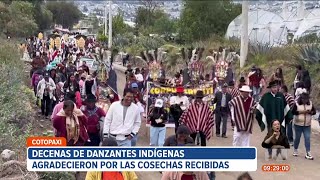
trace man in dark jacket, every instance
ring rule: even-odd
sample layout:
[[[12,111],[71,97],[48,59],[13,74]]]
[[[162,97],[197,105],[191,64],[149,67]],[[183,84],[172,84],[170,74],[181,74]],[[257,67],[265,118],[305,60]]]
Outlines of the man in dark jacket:
[[[228,92],[228,84],[224,84],[222,88],[222,91],[220,91],[215,94],[214,103],[216,104],[215,113],[216,132],[216,136],[219,137],[220,137],[220,125],[222,121],[222,137],[227,138],[226,134],[227,128],[227,120],[230,113],[230,110],[228,105],[229,103],[232,99],[232,95],[229,93]]]

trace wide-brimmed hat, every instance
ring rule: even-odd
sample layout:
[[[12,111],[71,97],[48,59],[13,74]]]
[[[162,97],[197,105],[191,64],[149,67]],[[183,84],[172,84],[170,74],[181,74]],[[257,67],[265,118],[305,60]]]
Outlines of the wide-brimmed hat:
[[[278,86],[278,83],[275,81],[271,81],[273,82],[269,82],[269,84],[267,88],[271,88],[275,86]]]
[[[91,94],[87,95],[87,98],[85,100],[85,102],[89,103],[93,103],[97,102],[97,100],[95,96]]]
[[[196,93],[195,97],[198,98],[203,98],[204,96],[204,92],[200,90],[199,89]]]
[[[249,86],[245,85],[243,86],[239,89],[239,91],[244,92],[250,92],[248,93],[252,92],[252,91]]]
[[[245,78],[243,77],[241,77],[239,81],[243,83],[246,82]]]
[[[161,99],[157,99],[155,102],[155,107],[160,108],[164,107],[163,106],[163,100]]]
[[[181,87],[177,87],[176,90],[177,93],[184,93],[184,88],[180,86]]]

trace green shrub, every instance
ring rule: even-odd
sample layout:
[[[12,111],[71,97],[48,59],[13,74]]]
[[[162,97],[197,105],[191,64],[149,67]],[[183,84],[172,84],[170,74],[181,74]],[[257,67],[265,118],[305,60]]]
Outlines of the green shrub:
[[[25,154],[25,138],[30,135],[32,116],[33,110],[31,106],[30,102],[35,102],[35,99],[33,99],[33,92],[29,88],[25,86],[26,79],[26,75],[24,67],[24,62],[20,60],[19,54],[17,46],[13,43],[9,42],[5,40],[0,40],[0,103],[0,135],[0,151],[7,148],[17,152],[16,153],[21,159]]]

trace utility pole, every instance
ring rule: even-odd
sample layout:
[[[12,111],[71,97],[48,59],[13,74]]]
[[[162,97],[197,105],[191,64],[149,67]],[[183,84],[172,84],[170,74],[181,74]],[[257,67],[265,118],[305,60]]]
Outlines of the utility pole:
[[[112,0],[109,0],[109,27],[108,42],[108,46],[109,50],[111,49],[112,45]]]
[[[241,42],[240,59],[240,68],[242,68],[244,67],[247,56],[248,50],[248,5],[249,7],[248,1],[242,1],[242,8],[241,23],[242,27],[241,32]]]
[[[105,6],[104,13],[104,17],[105,15],[104,20],[104,35],[107,36],[107,3]]]

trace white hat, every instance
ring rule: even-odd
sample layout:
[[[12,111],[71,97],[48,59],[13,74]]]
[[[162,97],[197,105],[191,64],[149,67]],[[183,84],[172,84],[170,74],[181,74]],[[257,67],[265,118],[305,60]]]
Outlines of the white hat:
[[[163,106],[163,100],[161,99],[157,99],[155,102],[155,107],[162,108]]]
[[[243,86],[238,90],[244,92],[250,92],[248,93],[252,92],[252,91],[249,86],[245,85]]]

